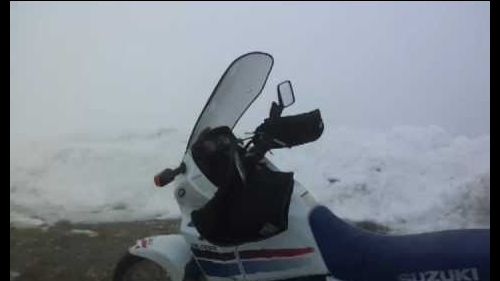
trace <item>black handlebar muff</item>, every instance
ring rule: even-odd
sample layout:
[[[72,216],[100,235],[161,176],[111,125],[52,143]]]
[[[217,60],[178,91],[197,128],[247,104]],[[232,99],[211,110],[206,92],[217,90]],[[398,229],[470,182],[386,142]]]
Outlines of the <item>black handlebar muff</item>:
[[[317,140],[322,135],[324,128],[320,111],[317,109],[310,112],[289,116],[280,117],[272,119],[272,118],[267,119],[257,128],[256,132],[264,136],[264,139],[268,138],[268,143],[269,149],[297,146]]]

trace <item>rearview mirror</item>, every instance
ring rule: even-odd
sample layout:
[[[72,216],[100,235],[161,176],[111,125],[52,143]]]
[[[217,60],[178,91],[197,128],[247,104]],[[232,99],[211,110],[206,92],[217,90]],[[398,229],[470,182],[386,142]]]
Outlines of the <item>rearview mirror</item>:
[[[291,82],[288,80],[278,84],[278,99],[280,107],[285,108],[291,105],[295,102],[295,99],[293,90]]]

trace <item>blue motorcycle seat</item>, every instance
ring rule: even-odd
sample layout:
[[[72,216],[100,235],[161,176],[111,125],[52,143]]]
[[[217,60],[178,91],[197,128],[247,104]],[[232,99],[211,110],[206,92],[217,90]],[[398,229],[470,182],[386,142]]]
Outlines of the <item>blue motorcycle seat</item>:
[[[398,281],[455,280],[490,280],[490,229],[476,229],[454,230],[408,235],[383,235],[366,231],[351,225],[337,217],[327,208],[323,206],[318,206],[311,211],[309,218],[311,228],[325,263],[333,277],[343,280]]]

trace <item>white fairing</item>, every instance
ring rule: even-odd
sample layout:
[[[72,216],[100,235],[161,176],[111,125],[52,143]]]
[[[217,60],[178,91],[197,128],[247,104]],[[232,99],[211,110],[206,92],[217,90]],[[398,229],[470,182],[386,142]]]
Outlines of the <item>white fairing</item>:
[[[182,235],[159,235],[161,236],[156,236],[144,238],[137,241],[136,245],[129,248],[129,253],[148,259],[158,264],[163,267],[173,281],[181,281],[184,275],[184,269],[186,264],[188,263],[192,256],[191,252],[188,245]]]
[[[288,230],[268,239],[253,243],[249,243],[235,247],[218,247],[205,240],[200,240],[200,236],[195,227],[191,225],[190,213],[206,204],[216,191],[216,187],[203,175],[194,162],[189,150],[183,160],[188,170],[179,180],[175,193],[182,214],[181,233],[190,247],[198,250],[225,254],[230,253],[234,254],[234,259],[221,260],[216,258],[195,256],[202,269],[212,268],[211,272],[205,272],[206,276],[211,280],[277,280],[300,276],[328,274],[328,271],[322,259],[320,252],[310,228],[308,220],[308,215],[310,211],[317,203],[307,190],[297,182],[295,183],[289,210]],[[220,276],[219,272],[215,275],[213,268],[217,271],[234,272],[232,276]],[[268,162],[270,169],[276,169],[272,164]],[[270,252],[279,253],[278,255],[269,255]],[[265,256],[259,256],[259,252]]]

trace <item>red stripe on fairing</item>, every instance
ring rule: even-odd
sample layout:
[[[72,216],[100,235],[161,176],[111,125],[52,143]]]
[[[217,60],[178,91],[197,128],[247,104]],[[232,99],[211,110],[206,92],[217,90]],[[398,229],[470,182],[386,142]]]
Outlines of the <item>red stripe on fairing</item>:
[[[244,251],[240,252],[240,258],[243,259],[262,258],[285,257],[293,257],[305,255],[314,252],[314,248],[301,248],[297,249],[283,249],[261,250],[252,250]]]

